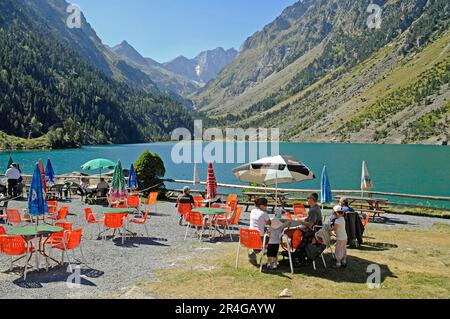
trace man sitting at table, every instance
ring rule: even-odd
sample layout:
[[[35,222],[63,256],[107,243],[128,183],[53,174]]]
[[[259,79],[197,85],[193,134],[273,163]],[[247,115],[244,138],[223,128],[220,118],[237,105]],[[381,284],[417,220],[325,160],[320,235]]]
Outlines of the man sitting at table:
[[[183,204],[191,204],[191,209],[195,203],[193,196],[190,194],[191,190],[190,187],[187,186],[183,188],[183,193],[178,196],[177,201],[176,207],[178,207],[178,204],[182,203]],[[180,214],[179,221],[179,225],[182,225],[183,221],[183,215]]]
[[[100,181],[97,186],[98,195],[101,199],[106,201],[106,197],[109,190],[109,186],[107,182],[106,182],[104,178],[100,178]]]

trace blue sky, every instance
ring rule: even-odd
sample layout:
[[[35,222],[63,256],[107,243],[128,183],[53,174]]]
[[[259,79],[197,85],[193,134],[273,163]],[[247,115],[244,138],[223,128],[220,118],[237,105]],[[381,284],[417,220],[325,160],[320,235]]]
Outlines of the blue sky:
[[[191,58],[203,50],[212,49],[220,46],[226,48],[234,47],[238,49],[248,36],[259,30],[274,19],[288,6],[296,2],[296,0],[73,0],[72,3],[79,5],[88,21],[96,31],[105,44],[114,45],[126,40],[145,56],[152,58],[160,62],[165,62],[181,55]]]

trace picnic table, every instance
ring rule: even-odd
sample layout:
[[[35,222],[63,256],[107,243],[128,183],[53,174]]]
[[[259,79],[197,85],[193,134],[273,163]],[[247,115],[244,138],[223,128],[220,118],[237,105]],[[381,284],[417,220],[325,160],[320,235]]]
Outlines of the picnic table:
[[[46,260],[50,259],[58,264],[60,262],[46,254],[45,249],[45,242],[43,239],[44,237],[48,237],[53,234],[65,230],[61,227],[54,226],[48,225],[42,225],[34,226],[36,225],[32,225],[13,229],[7,234],[14,236],[22,236],[27,243],[27,246],[30,245],[33,247],[32,242],[33,239],[37,239],[38,242],[34,250],[30,250],[30,254],[27,260],[26,266],[32,258],[35,253],[36,270],[40,269],[39,268],[39,255],[42,255]],[[48,262],[46,266],[48,272]]]
[[[267,192],[269,193],[261,192],[243,192],[243,196],[247,196],[248,200],[245,211],[248,212],[250,207],[258,198],[267,197],[271,198],[271,199],[277,204],[273,206],[273,211],[275,210],[275,206],[277,205],[279,206],[284,209],[287,203],[287,197],[290,193],[280,192]]]
[[[373,218],[378,215],[379,216],[385,213],[384,207],[389,201],[388,199],[384,198],[367,197],[337,196],[336,198],[341,201],[345,200],[348,201],[349,205],[356,204],[360,203],[360,211],[363,212],[373,214]]]

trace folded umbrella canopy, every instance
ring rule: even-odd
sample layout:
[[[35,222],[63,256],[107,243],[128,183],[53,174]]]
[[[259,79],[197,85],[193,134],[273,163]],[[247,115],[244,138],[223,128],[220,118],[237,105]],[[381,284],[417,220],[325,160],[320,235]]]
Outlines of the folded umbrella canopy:
[[[32,177],[31,184],[28,201],[28,206],[29,214],[33,216],[39,216],[43,215],[48,212],[48,207],[45,199],[44,186],[41,172],[38,162],[35,166],[34,172]]]
[[[39,159],[38,163],[41,174],[42,181],[43,185],[43,189],[46,194],[47,191],[47,185],[46,180],[45,171],[43,163],[41,159]]]
[[[45,171],[45,177],[47,182],[55,183],[55,174],[52,165],[50,158],[49,160],[48,158]]]
[[[14,163],[12,158],[10,155],[9,160],[7,165],[7,169],[9,169],[12,165]]]
[[[126,189],[127,184],[125,176],[123,172],[121,161],[119,160],[115,168],[111,186],[110,193],[113,197],[117,199],[121,199],[128,196],[127,187]]]
[[[332,192],[326,166],[325,165],[322,172],[321,181],[321,203],[324,204],[329,204],[333,202]]]
[[[363,161],[362,166],[361,188],[361,196],[363,196],[365,190],[369,190],[373,188],[373,185],[372,180],[368,171],[368,169],[365,161]]]
[[[131,164],[130,171],[129,170],[128,184],[128,188],[131,190],[136,189],[138,188],[138,184],[137,177],[133,164]]]
[[[206,186],[207,192],[207,197],[208,199],[212,199],[216,197],[217,195],[217,182],[215,176],[213,165],[212,163],[209,163],[208,168],[208,174]]]

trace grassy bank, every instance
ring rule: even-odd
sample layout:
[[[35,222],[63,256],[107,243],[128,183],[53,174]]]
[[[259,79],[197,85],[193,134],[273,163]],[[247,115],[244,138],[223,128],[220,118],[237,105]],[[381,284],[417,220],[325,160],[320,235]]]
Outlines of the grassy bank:
[[[239,269],[235,269],[234,264],[237,243],[218,244],[208,256],[184,263],[167,270],[159,271],[157,282],[141,283],[140,287],[150,294],[165,298],[277,298],[284,289],[289,288],[293,298],[439,298],[450,298],[450,226],[438,224],[429,230],[418,230],[370,229],[366,244],[361,250],[349,250],[349,265],[347,269],[325,269],[320,265],[316,272],[310,266],[297,269],[294,275],[290,274],[287,265],[283,265],[282,272],[265,273],[260,274],[258,269],[247,262],[245,249],[242,253]],[[369,289],[366,283],[368,275],[366,271],[369,264],[376,264],[381,267],[382,281],[380,289]],[[330,255],[326,255],[326,261],[331,265]]]
[[[0,151],[11,150],[11,151],[22,150],[32,150],[51,149],[50,145],[46,136],[41,137],[32,139],[26,139],[5,134],[6,133],[0,132]]]

